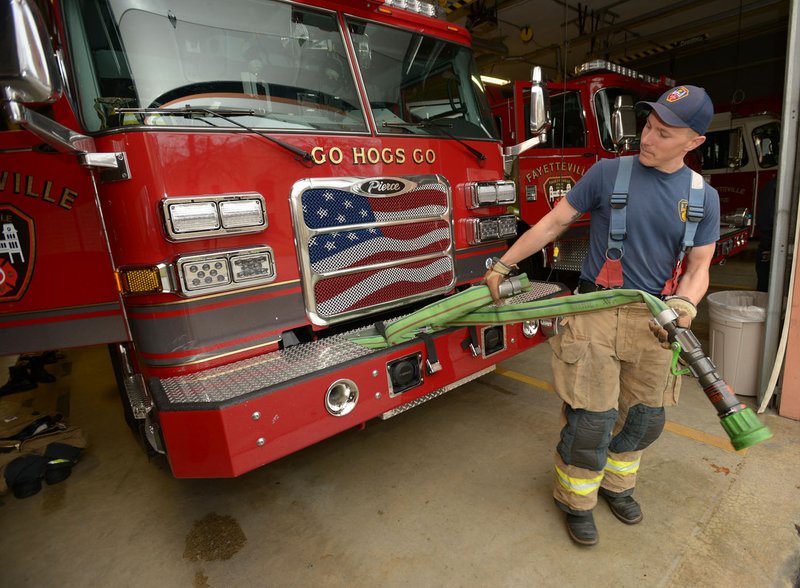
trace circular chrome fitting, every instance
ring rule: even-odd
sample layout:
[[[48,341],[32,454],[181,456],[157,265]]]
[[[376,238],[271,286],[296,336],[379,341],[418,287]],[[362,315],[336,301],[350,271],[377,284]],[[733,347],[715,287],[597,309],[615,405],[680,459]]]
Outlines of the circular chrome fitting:
[[[561,317],[553,317],[547,318],[540,319],[540,327],[541,331],[546,338],[550,338],[560,333],[561,331]]]
[[[338,417],[347,415],[354,409],[358,401],[359,392],[357,386],[353,381],[346,379],[340,379],[333,383],[329,388],[325,396],[325,407],[330,414]]]
[[[527,338],[532,338],[536,336],[539,330],[539,321],[534,319],[522,322],[522,329],[523,335]]]

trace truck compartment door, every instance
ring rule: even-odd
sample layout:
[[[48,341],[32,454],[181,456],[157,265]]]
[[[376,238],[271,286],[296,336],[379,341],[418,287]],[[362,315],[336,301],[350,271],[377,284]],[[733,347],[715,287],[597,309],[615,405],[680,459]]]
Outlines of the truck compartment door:
[[[128,340],[122,308],[100,215],[96,205],[95,186],[89,170],[80,166],[74,155],[43,150],[32,134],[21,131],[1,131],[0,136],[0,331],[0,355]]]

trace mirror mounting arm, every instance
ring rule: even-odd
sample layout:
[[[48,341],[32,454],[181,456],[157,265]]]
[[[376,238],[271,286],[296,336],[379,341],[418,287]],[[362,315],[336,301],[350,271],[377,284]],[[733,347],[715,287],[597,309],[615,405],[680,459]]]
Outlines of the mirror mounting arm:
[[[42,115],[19,103],[10,101],[2,103],[2,109],[8,121],[30,132],[41,139],[45,143],[59,152],[76,155],[83,166],[89,168],[102,170],[101,178],[104,181],[109,181],[130,179],[130,174],[125,153],[97,153],[94,138],[76,132]]]

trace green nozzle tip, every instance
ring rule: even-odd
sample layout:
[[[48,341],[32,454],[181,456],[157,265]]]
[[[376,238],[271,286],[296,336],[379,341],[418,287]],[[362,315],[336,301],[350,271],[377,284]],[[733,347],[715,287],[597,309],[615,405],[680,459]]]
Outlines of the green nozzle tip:
[[[758,418],[751,408],[744,408],[744,409],[726,416],[721,419],[721,424],[728,435],[735,450],[739,450],[750,447],[767,440],[773,436],[772,432],[764,425],[760,422]]]

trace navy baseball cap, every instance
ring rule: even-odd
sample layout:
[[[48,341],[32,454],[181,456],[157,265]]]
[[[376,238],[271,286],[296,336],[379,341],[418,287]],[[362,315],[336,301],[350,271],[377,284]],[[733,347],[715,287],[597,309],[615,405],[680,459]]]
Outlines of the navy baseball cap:
[[[668,125],[676,127],[691,128],[699,134],[704,135],[712,120],[714,112],[711,99],[703,88],[690,85],[681,85],[665,92],[656,102],[638,102],[636,107],[649,107]]]

